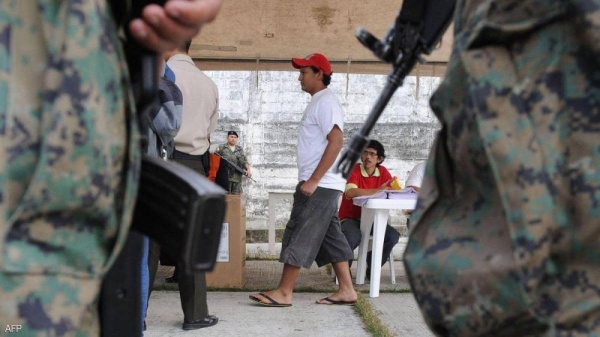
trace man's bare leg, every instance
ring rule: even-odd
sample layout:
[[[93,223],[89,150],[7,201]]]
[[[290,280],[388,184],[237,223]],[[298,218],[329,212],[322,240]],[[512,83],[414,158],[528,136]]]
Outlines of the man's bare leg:
[[[336,301],[353,302],[357,300],[357,295],[354,289],[352,282],[348,261],[338,262],[332,263],[334,269],[339,282],[339,286],[338,291],[331,295],[329,299]],[[317,300],[317,303],[324,304],[332,304],[322,300]]]
[[[293,291],[300,272],[300,268],[289,264],[284,264],[284,266],[279,285],[276,289],[269,291],[263,293],[268,296],[274,300],[281,304],[292,304],[292,299]],[[265,303],[270,303],[270,301],[259,294],[255,294],[251,296],[254,296],[258,298]],[[347,262],[345,267],[348,268]],[[341,281],[340,286],[341,288]]]

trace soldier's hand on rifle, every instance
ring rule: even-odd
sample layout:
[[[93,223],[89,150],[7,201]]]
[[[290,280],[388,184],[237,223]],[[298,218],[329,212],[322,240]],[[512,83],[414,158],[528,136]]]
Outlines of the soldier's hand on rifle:
[[[244,169],[245,175],[245,176],[251,179],[252,176],[251,169],[250,165],[246,163],[245,166],[245,171]]]
[[[132,20],[129,26],[130,31],[140,44],[159,53],[163,53],[174,49],[182,43],[195,37],[199,32],[203,24],[214,20],[221,6],[221,0],[168,0],[164,7],[154,4],[149,4],[143,9],[141,18]]]

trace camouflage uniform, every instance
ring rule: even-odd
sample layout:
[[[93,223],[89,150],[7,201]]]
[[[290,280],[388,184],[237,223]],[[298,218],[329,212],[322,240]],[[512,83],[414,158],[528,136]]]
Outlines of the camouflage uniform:
[[[235,146],[235,150],[231,150],[228,144],[223,144],[217,149],[217,153],[230,162],[234,163],[239,167],[245,170],[246,165],[248,162],[243,150],[241,146],[237,145]],[[242,174],[229,165],[228,164],[229,184],[229,194],[243,194],[242,181]]]
[[[413,291],[429,326],[440,336],[600,336],[600,1],[502,0],[463,0],[457,2],[454,48],[445,78],[430,103],[442,126],[429,159],[417,209],[410,218],[416,222],[403,258]]]
[[[0,156],[0,320],[3,324],[22,325],[19,336],[98,336],[99,328],[95,302],[98,294],[101,278],[120,250],[126,236],[134,202],[139,161],[139,136],[132,119],[127,79],[123,54],[109,10],[104,0],[4,0],[0,9]]]

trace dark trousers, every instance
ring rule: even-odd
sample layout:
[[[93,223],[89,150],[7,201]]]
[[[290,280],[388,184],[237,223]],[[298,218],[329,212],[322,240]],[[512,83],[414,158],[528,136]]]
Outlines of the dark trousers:
[[[341,223],[342,231],[346,238],[352,250],[356,249],[360,244],[362,236],[360,229],[360,219],[344,219]],[[387,261],[394,247],[399,242],[400,234],[395,229],[388,224],[384,236],[381,265],[383,266]],[[367,265],[370,270],[371,263],[371,250],[367,254]],[[349,265],[352,266],[352,260],[349,260]],[[371,227],[371,236],[373,230]]]
[[[175,272],[179,278],[178,285],[179,283],[180,300],[184,316],[184,322],[192,322],[208,316],[207,295],[205,273],[201,272],[196,272],[189,275],[181,271],[186,270],[179,260]],[[149,262],[150,284],[153,285],[155,280],[155,276],[157,272],[161,246],[151,241],[149,255]]]
[[[189,274],[183,272],[185,269],[181,261],[177,261],[178,266],[175,267],[178,269],[179,287],[180,297],[185,322],[192,322],[208,316],[206,280],[205,273],[201,272],[196,272]],[[194,170],[206,176],[204,169],[202,155],[198,156],[183,155],[178,156],[176,151],[173,160]],[[152,242],[150,249],[149,258],[150,280],[152,286],[157,270],[160,253],[160,247]],[[180,158],[185,156],[185,160]]]

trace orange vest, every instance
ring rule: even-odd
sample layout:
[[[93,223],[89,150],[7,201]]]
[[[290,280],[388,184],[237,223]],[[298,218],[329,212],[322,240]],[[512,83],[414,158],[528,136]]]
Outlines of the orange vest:
[[[220,163],[221,159],[218,155],[211,153],[210,156],[210,168],[208,176],[208,179],[212,181],[213,182],[215,182],[218,170],[219,170]]]

